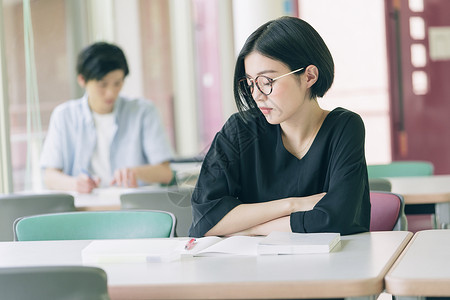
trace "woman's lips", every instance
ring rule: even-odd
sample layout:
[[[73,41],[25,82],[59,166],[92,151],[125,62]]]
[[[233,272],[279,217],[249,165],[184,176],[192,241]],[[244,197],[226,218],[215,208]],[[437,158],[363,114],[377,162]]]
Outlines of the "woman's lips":
[[[269,114],[272,110],[272,108],[266,107],[259,107],[259,108],[263,114]]]

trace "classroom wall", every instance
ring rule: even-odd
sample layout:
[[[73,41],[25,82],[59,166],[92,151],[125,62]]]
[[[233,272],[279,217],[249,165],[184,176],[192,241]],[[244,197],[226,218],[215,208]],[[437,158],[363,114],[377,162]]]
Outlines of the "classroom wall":
[[[299,0],[299,15],[316,28],[327,44],[333,56],[335,64],[335,79],[332,87],[327,94],[320,102],[322,107],[330,109],[340,106],[359,113],[363,119],[366,129],[366,158],[368,163],[373,164],[390,162],[391,158],[388,80],[384,12],[384,1],[380,0],[374,1],[346,0]]]

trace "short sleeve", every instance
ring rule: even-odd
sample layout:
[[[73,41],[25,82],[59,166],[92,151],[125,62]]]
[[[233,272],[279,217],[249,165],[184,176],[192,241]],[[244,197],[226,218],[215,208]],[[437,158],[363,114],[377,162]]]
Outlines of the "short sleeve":
[[[56,108],[52,113],[50,118],[49,127],[44,142],[41,154],[40,163],[41,169],[50,168],[63,169],[64,165],[63,151],[62,146],[64,145],[62,135],[64,131],[65,133],[64,127],[65,127],[64,123],[63,110]]]
[[[158,164],[167,161],[171,160],[173,157],[173,152],[168,140],[167,136],[157,109],[154,105],[149,105],[147,108],[147,112],[143,119],[143,131],[142,138],[144,142],[143,145],[145,154],[150,164]]]

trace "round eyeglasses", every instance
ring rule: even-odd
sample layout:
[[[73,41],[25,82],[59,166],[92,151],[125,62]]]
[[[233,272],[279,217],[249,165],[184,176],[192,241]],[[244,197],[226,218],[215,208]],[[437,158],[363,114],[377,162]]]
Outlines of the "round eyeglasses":
[[[300,71],[305,68],[300,68],[295,70],[277,77],[275,78],[270,78],[264,75],[260,75],[253,79],[248,77],[240,79],[238,82],[239,84],[239,88],[242,94],[252,97],[255,84],[259,91],[266,96],[270,95],[273,89],[273,83],[277,80],[281,78],[295,73]]]

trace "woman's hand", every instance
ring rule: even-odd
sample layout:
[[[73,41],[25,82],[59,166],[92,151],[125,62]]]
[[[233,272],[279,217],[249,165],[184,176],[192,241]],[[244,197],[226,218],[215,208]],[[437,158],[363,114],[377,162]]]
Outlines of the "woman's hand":
[[[291,212],[304,211],[308,211],[313,209],[314,207],[326,194],[324,191],[323,193],[311,195],[312,196],[300,197],[292,197],[287,199],[290,201],[291,207]]]
[[[327,194],[322,193],[304,197],[293,197],[265,202],[248,204],[240,204],[227,213],[218,223],[205,234],[205,236],[212,235],[222,236],[239,234],[246,235],[262,235],[267,234],[274,230],[279,230],[283,231],[290,230],[290,214],[294,212],[312,210],[317,203]]]
[[[287,216],[269,221],[242,231],[231,234],[231,236],[234,235],[241,235],[254,236],[267,235],[271,233],[272,231],[291,232],[290,221],[290,216]]]

